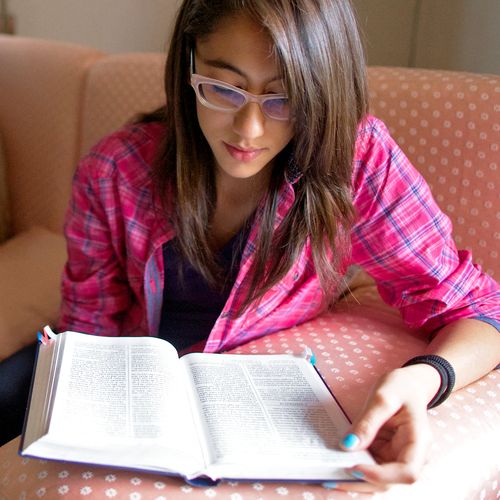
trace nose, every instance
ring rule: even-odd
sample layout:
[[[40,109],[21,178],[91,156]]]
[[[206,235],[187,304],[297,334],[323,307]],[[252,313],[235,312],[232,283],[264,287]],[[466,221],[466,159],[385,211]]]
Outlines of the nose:
[[[234,117],[233,126],[234,131],[240,136],[245,138],[252,139],[262,136],[264,132],[265,117],[258,103],[248,103],[239,110],[236,113]]]

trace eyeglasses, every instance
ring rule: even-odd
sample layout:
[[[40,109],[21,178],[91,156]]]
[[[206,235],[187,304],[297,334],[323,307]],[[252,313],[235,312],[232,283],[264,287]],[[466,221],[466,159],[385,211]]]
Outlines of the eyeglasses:
[[[290,117],[288,97],[284,94],[267,94],[258,96],[218,80],[206,77],[196,74],[191,74],[191,84],[194,89],[198,99],[202,104],[211,109],[228,112],[236,112],[250,102],[257,102],[266,116],[273,119],[287,121]]]
[[[286,94],[275,94],[255,95],[226,83],[218,80],[202,76],[193,72],[194,62],[194,56],[191,52],[191,85],[195,91],[197,97],[201,104],[211,109],[226,112],[236,112],[250,102],[257,102],[266,116],[272,119],[286,121],[290,119],[289,101]]]

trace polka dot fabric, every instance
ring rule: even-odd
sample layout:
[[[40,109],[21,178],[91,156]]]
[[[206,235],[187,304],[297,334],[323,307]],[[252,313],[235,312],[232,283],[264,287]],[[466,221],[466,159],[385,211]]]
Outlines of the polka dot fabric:
[[[498,279],[500,274],[498,255],[500,236],[500,76],[417,69],[372,67],[369,72],[371,111],[387,124],[391,133],[413,163],[427,180],[438,203],[453,221],[456,243],[459,248],[473,249],[476,262],[483,266],[484,270]]]
[[[155,110],[165,103],[163,84],[163,79],[165,56],[160,54],[136,53],[134,54],[121,54],[111,55],[97,62],[90,69],[87,78],[85,96],[83,104],[83,122],[81,144],[81,153],[84,153],[101,138],[122,126],[140,114]]]
[[[493,372],[470,386],[454,393],[444,404],[429,412],[434,438],[429,460],[416,484],[396,486],[384,493],[374,495],[350,494],[326,489],[322,485],[294,483],[224,482],[215,487],[200,488],[190,487],[182,479],[135,471],[22,458],[16,455],[19,444],[17,439],[0,449],[0,499],[73,498],[166,499],[177,498],[190,499],[217,498],[234,500],[270,498],[317,499],[336,499],[368,498],[401,500],[416,499],[486,500],[498,498],[499,464],[497,449],[500,424],[500,406],[497,401],[500,390],[500,374]],[[396,312],[381,304],[374,287],[368,286],[360,289],[355,298],[339,303],[335,310],[306,324],[258,340],[233,350],[239,354],[300,353],[307,345],[316,353],[318,371],[334,392],[351,418],[355,416],[374,381],[386,370],[398,366],[421,349],[425,342],[416,334],[406,330]]]

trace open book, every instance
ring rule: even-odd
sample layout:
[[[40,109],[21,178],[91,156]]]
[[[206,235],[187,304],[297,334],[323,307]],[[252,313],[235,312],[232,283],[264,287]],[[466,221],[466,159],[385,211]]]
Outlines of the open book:
[[[20,452],[24,456],[139,469],[183,476],[187,479],[206,478],[319,481],[328,480],[354,480],[343,469],[361,463],[374,463],[368,452],[343,452],[338,447],[338,442],[349,426],[349,421],[312,364],[304,358],[287,355],[241,355],[194,353],[179,357],[174,347],[164,340],[150,337],[97,337],[74,332],[64,332],[45,344],[40,344]]]

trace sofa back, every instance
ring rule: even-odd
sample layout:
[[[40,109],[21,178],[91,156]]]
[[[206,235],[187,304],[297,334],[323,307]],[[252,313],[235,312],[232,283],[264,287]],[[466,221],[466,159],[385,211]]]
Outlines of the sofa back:
[[[500,237],[499,223],[500,219],[500,76],[444,71],[402,68],[373,67],[369,69],[370,85],[370,99],[373,113],[385,121],[395,139],[429,184],[436,200],[453,222],[455,239],[458,247],[473,250],[475,260],[491,275],[500,276],[498,249]]]
[[[33,226],[42,226],[55,232],[61,232],[69,196],[72,177],[79,158],[100,138],[121,126],[139,113],[153,110],[164,103],[163,88],[164,54],[121,54],[107,56],[96,50],[65,43],[20,37],[0,36],[0,143],[3,147],[5,160],[5,173],[0,172],[0,183],[5,176],[8,205],[0,199],[0,211],[9,210],[9,218],[0,218],[0,222],[9,220],[9,233],[15,235]],[[3,227],[1,233],[8,231]]]
[[[4,140],[8,166],[8,182],[14,232],[38,224],[56,231],[61,231],[72,175],[78,159],[91,145],[141,112],[151,111],[164,103],[163,89],[164,55],[159,53],[105,55],[93,50],[56,42],[0,37],[0,135]],[[417,69],[371,67],[369,73],[371,112],[384,120],[393,136],[430,185],[436,200],[453,221],[457,246],[474,250],[475,259],[491,275],[499,276],[498,251],[500,209],[498,180],[500,132],[500,76]]]
[[[88,71],[83,102],[83,109],[80,148],[80,156],[88,151],[99,139],[133,119],[140,113],[152,111],[165,103],[163,84],[163,78],[165,62],[165,56],[160,53],[132,53],[113,55],[96,61]]]
[[[7,183],[10,214],[10,232],[16,234],[34,225],[40,225],[55,231],[61,231],[62,217],[67,204],[72,175],[72,168],[78,159],[83,94],[86,75],[90,66],[104,55],[95,50],[68,44],[8,36],[0,36],[0,139],[3,144],[6,165],[5,178]]]

